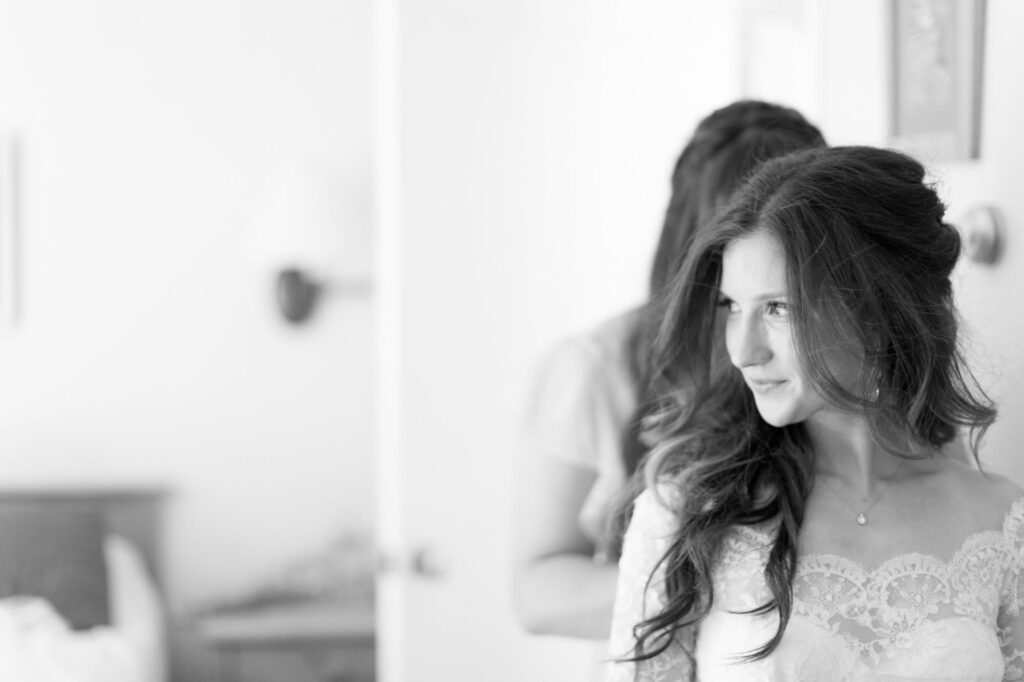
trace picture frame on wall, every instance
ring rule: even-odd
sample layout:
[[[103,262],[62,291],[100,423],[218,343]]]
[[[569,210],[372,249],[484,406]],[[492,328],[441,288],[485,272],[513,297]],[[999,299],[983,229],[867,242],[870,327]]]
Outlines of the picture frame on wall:
[[[985,0],[890,0],[892,27],[892,100],[891,145],[921,156],[925,161],[956,161],[980,158],[981,107],[985,11]]]

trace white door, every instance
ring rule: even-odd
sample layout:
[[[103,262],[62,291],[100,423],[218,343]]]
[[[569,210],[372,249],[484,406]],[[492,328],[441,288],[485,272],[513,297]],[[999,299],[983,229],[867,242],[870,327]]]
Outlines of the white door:
[[[517,389],[543,344],[634,302],[642,294],[649,257],[667,194],[667,177],[680,142],[698,114],[723,100],[719,76],[698,95],[679,86],[686,41],[679,0],[658,0],[622,17],[624,3],[592,0],[390,0],[378,3],[378,69],[377,210],[380,324],[379,465],[379,543],[393,565],[379,580],[379,661],[381,682],[569,682],[592,679],[595,645],[527,637],[517,627],[510,602],[511,486]]]

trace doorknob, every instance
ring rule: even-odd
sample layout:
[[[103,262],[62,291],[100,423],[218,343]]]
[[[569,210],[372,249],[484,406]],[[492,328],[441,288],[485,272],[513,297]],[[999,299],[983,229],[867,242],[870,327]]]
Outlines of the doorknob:
[[[439,551],[426,547],[421,547],[408,551],[382,551],[379,556],[378,563],[378,572],[385,574],[399,573],[429,579],[440,579],[448,573],[450,566],[449,560]]]
[[[993,264],[1000,258],[1002,235],[1004,231],[1002,214],[996,207],[989,205],[978,205],[971,208],[962,219],[959,226],[964,239],[964,252],[971,261],[984,264]]]

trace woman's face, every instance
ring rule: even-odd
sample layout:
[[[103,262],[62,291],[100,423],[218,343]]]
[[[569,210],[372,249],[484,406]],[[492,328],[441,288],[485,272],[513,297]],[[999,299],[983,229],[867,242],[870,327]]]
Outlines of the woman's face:
[[[722,312],[725,316],[726,347],[732,364],[740,370],[754,397],[758,409],[764,421],[778,427],[805,421],[828,407],[824,398],[806,376],[798,356],[790,316],[790,302],[787,289],[786,257],[776,239],[762,229],[730,242],[723,253],[720,289]],[[829,359],[828,366],[842,383],[845,377],[852,379],[856,372],[848,353],[846,359],[836,356]]]

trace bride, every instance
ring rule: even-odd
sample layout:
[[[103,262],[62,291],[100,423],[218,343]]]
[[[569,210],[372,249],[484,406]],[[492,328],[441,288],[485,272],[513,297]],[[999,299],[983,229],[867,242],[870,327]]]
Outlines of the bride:
[[[962,246],[920,164],[897,152],[860,146],[802,151],[765,163],[697,239],[667,298],[657,357],[659,412],[647,426],[651,450],[646,468],[647,488],[636,501],[623,549],[612,630],[608,680],[1007,680],[1024,678],[1024,490],[977,467],[977,441],[995,418],[995,409],[976,385],[959,352],[950,276]],[[972,434],[968,457],[960,433]]]

